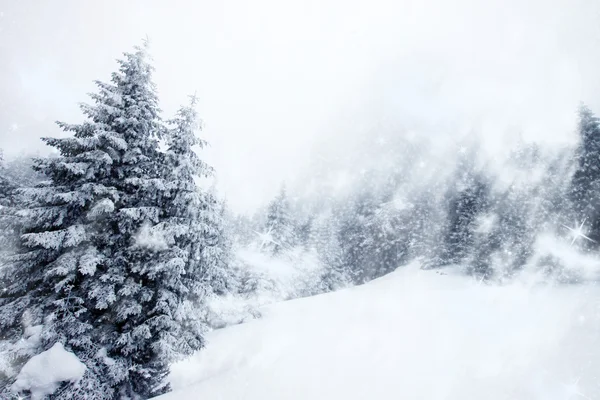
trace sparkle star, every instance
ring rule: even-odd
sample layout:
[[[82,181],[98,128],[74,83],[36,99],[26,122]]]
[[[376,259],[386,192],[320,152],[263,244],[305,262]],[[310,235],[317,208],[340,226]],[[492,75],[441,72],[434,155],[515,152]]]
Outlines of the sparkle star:
[[[254,231],[256,235],[257,235],[261,242],[260,246],[261,251],[266,245],[271,244],[271,243],[276,245],[281,246],[280,244],[273,239],[272,233],[272,229],[270,226],[267,232],[260,232]]]
[[[574,228],[564,225],[562,226],[569,230],[572,237],[571,246],[580,238],[583,238],[591,242],[596,243],[598,243],[596,241],[590,238],[584,234],[584,229],[585,219],[584,219],[579,227],[575,226]]]
[[[578,397],[592,400],[587,396],[581,392],[579,386],[579,382],[580,378],[578,378],[572,382],[568,384],[563,384],[564,390],[565,388],[566,399],[570,399],[576,397]]]

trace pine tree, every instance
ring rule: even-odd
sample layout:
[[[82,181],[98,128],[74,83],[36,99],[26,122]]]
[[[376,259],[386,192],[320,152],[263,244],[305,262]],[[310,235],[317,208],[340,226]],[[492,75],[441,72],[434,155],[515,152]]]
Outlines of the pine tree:
[[[5,162],[3,152],[0,150],[0,254],[10,251],[16,244],[17,233],[20,229],[19,224],[19,218],[16,214],[17,198],[17,190],[19,185],[16,180],[11,177]]]
[[[454,199],[450,202],[450,206],[448,211],[449,221],[449,229],[446,238],[446,262],[452,264],[459,263],[469,256],[473,246],[474,240],[474,232],[477,218],[485,209],[487,205],[487,187],[482,178],[477,176],[468,176],[461,183],[462,186]]]
[[[585,225],[591,227],[588,236],[596,242],[600,242],[600,128],[600,121],[587,106],[582,105],[579,110],[579,125],[580,145],[577,151],[576,160],[576,169],[571,182],[570,198],[573,206],[574,218],[578,221],[586,221]],[[586,241],[588,245],[591,243]]]
[[[9,205],[10,199],[15,189],[13,184],[9,178],[6,170],[4,156],[3,151],[0,150],[0,205],[5,206]]]
[[[201,233],[211,235],[211,230],[184,222],[192,207],[203,202],[194,198],[189,172],[198,165],[187,151],[192,142],[184,122],[173,131],[168,154],[160,151],[158,140],[166,131],[161,119],[146,46],[125,55],[109,83],[97,82],[98,93],[92,94],[94,105],[81,105],[87,120],[80,124],[58,123],[64,130],[75,133],[72,138],[44,138],[47,144],[59,150],[61,157],[37,160],[35,168],[47,177],[47,182],[35,188],[21,191],[31,206],[21,212],[27,219],[17,254],[5,260],[2,279],[6,289],[0,299],[0,331],[4,338],[17,339],[21,334],[21,323],[27,309],[29,325],[43,327],[38,351],[46,349],[58,341],[77,355],[89,367],[83,380],[60,392],[57,398],[75,398],[83,393],[92,399],[147,398],[169,391],[164,382],[170,361],[180,353],[187,354],[202,346],[201,328],[195,319],[189,319],[189,302],[202,292],[202,266],[190,260],[202,260],[205,241],[194,241]],[[190,198],[198,203],[183,204]],[[205,210],[197,211],[201,220]]]
[[[338,224],[333,215],[325,214],[313,220],[313,224],[311,225],[310,244],[316,252],[318,259],[324,270],[320,281],[321,291],[326,292],[336,290],[348,286],[352,280],[351,273],[343,262],[343,258],[342,247],[338,239]]]
[[[189,355],[203,346],[203,340],[201,334],[205,329],[201,313],[195,311],[201,308],[207,296],[214,292],[220,294],[226,291],[228,267],[229,243],[225,234],[223,221],[224,205],[217,200],[214,190],[202,190],[196,183],[197,179],[210,178],[213,174],[213,169],[201,160],[193,147],[203,148],[208,143],[198,138],[197,132],[201,127],[196,108],[196,97],[192,96],[189,106],[181,107],[174,119],[170,121],[168,157],[168,184],[171,200],[162,229],[170,244],[170,263],[178,259],[185,268],[185,273],[182,277],[185,288],[191,292],[178,294],[184,297],[186,310],[181,316],[185,321],[186,329],[178,339],[180,343],[176,354]]]
[[[443,264],[463,264],[472,253],[476,235],[478,219],[486,210],[489,206],[489,186],[485,176],[475,168],[476,153],[474,149],[459,155],[455,173],[453,177],[453,184],[447,194],[447,218],[446,229],[444,233],[441,259]]]
[[[375,214],[377,202],[371,190],[364,190],[354,196],[340,212],[338,217],[340,222],[338,233],[338,240],[342,247],[342,257],[344,269],[350,271],[355,282],[359,283],[363,283],[381,275],[379,275],[380,266],[378,264],[378,259],[373,255],[377,250],[377,229],[375,219]]]
[[[229,220],[227,204],[223,201],[219,201],[212,191],[211,202],[209,202],[213,209],[212,218],[210,219],[214,238],[206,248],[204,253],[204,257],[207,261],[208,269],[207,279],[210,290],[214,295],[220,296],[236,290],[238,283],[235,274],[231,267],[233,261],[232,257],[233,245],[233,241],[230,235],[231,229],[227,222]]]
[[[295,223],[291,215],[289,200],[285,188],[282,186],[279,195],[268,205],[266,225],[265,229],[269,233],[272,240],[267,245],[269,250],[274,256],[292,247],[296,244],[295,231]]]
[[[98,83],[100,93],[91,97],[96,101],[96,107],[84,107],[84,111],[94,123],[93,130],[99,138],[107,137],[111,145],[101,156],[110,160],[108,173],[102,179],[107,187],[115,188],[116,198],[98,202],[92,210],[93,215],[104,214],[99,249],[104,258],[99,276],[90,279],[87,295],[95,311],[100,310],[94,321],[94,332],[99,324],[108,326],[96,342],[106,347],[108,356],[119,366],[119,372],[111,376],[117,389],[115,395],[126,397],[149,397],[168,390],[162,383],[168,371],[169,360],[163,357],[162,344],[163,337],[170,332],[177,333],[173,312],[178,306],[178,299],[171,290],[178,282],[178,275],[183,274],[183,266],[175,261],[169,262],[170,250],[164,238],[154,234],[153,228],[163,221],[168,192],[164,179],[165,157],[159,150],[158,139],[164,132],[155,87],[151,79],[153,69],[149,62],[146,48],[137,48],[135,52],[125,54],[125,60],[119,61],[120,71],[113,74],[111,84]],[[61,125],[68,130],[86,134],[88,130],[85,123],[77,126]]]

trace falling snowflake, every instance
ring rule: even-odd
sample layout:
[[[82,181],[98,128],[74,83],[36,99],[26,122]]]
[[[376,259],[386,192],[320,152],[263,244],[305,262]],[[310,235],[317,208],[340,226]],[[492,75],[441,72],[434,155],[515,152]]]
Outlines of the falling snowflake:
[[[574,228],[564,225],[562,226],[569,230],[572,237],[571,246],[580,238],[583,238],[591,242],[597,243],[596,242],[596,241],[592,239],[585,235],[584,230],[585,219],[584,219],[578,228],[576,224]]]
[[[461,155],[465,155],[467,151],[467,147],[465,146],[460,146],[458,149],[458,154]]]
[[[15,122],[10,125],[10,131],[14,132],[18,130],[19,129],[19,125]]]

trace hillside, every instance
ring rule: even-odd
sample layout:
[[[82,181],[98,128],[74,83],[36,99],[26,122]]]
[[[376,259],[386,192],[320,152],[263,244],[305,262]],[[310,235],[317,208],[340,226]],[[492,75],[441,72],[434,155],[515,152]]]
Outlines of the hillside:
[[[540,283],[534,275],[504,286],[493,286],[456,274],[420,270],[415,263],[384,277],[361,286],[327,294],[275,304],[264,308],[262,319],[214,331],[207,336],[207,347],[193,358],[173,366],[170,379],[174,390],[159,400],[232,399],[440,399],[524,399],[531,400],[600,399],[600,385],[597,375],[600,365],[600,349],[598,341],[600,290],[593,285],[561,286]]]

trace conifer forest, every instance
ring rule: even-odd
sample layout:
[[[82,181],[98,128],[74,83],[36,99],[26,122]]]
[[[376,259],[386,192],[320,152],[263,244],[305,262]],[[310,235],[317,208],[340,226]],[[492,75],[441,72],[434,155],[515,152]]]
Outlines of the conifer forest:
[[[0,400],[211,400],[351,399],[528,400],[600,399],[600,55],[600,4],[587,0],[395,1],[162,1],[101,2],[0,0]]]

